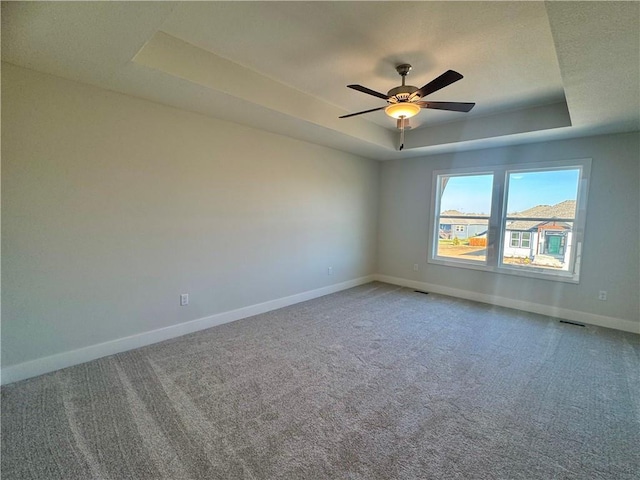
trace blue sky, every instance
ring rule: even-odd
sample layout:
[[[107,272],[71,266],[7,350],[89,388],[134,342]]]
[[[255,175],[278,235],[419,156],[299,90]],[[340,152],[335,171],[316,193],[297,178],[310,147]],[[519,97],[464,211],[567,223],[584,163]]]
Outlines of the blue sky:
[[[554,205],[565,200],[576,199],[579,175],[579,170],[561,170],[541,172],[519,172],[510,174],[509,195],[507,209],[509,213],[519,212],[538,205]],[[492,184],[492,175],[474,175],[466,176],[451,177],[446,187],[441,200],[441,211],[450,210],[457,210],[464,213],[489,213]]]

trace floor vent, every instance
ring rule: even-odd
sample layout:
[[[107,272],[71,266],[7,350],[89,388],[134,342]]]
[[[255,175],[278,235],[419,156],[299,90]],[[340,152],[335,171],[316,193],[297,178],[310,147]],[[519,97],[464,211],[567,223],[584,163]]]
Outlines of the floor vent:
[[[416,290],[414,290],[415,293],[419,293],[427,295],[428,294],[430,293],[428,292]]]
[[[580,323],[576,322],[574,322],[566,320],[559,320],[560,323],[564,323],[573,325],[583,327],[585,327],[585,324]]]

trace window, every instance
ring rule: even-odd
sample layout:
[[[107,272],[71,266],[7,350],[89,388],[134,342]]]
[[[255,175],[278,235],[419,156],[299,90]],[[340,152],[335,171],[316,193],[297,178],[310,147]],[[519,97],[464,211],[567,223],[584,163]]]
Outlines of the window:
[[[445,175],[438,177],[439,186],[438,191],[438,206],[436,212],[435,225],[439,225],[438,234],[438,239],[435,243],[435,255],[439,258],[457,259],[462,257],[466,262],[477,263],[485,263],[487,254],[481,249],[468,249],[472,239],[487,233],[491,203],[493,176],[489,174],[463,175]],[[444,229],[442,225],[455,225],[453,236]],[[473,213],[468,205],[478,206],[480,213]]]
[[[518,232],[510,231],[510,246],[513,248],[530,248],[530,244],[531,234],[530,232]]]
[[[516,247],[520,247],[520,232],[511,232],[511,247],[518,248]]]
[[[429,262],[451,266],[486,270],[495,272],[572,282],[578,282],[586,208],[587,186],[590,169],[590,160],[507,166],[484,167],[480,170],[464,169],[433,172],[433,218]]]

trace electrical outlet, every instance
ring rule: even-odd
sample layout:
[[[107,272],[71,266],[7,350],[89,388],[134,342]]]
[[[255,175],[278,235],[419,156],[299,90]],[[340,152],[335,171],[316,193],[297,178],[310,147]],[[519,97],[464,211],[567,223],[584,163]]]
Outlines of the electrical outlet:
[[[181,294],[180,297],[180,306],[187,306],[189,303],[189,294]]]
[[[605,291],[599,291],[598,299],[602,301],[606,301],[607,299],[607,292]]]
[[[413,270],[417,272],[418,270],[419,272],[419,264],[416,263],[415,265],[414,263]]]
[[[333,267],[328,267],[327,271],[327,275],[332,275],[333,273]]]

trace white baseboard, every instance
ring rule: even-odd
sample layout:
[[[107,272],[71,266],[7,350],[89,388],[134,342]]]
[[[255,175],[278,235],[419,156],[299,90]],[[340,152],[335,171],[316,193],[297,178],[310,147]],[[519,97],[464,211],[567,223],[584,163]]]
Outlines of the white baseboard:
[[[578,322],[640,334],[640,323],[633,321],[572,310],[559,307],[511,299],[494,295],[490,295],[433,284],[380,274],[375,274],[374,278],[378,281],[459,298],[515,309]]]
[[[364,284],[375,280],[387,283],[431,292],[529,312],[640,334],[640,324],[632,321],[550,306],[469,291],[433,284],[380,274],[375,274],[313,290],[209,316],[182,323],[57,354],[2,368],[0,376],[0,384],[6,384],[40,375],[103,357],[160,342],[205,329],[274,310]]]
[[[374,274],[352,280],[249,306],[142,333],[105,342],[57,354],[2,368],[0,378],[0,384],[6,384],[40,375],[107,356],[145,346],[205,329],[274,310],[374,281]]]

